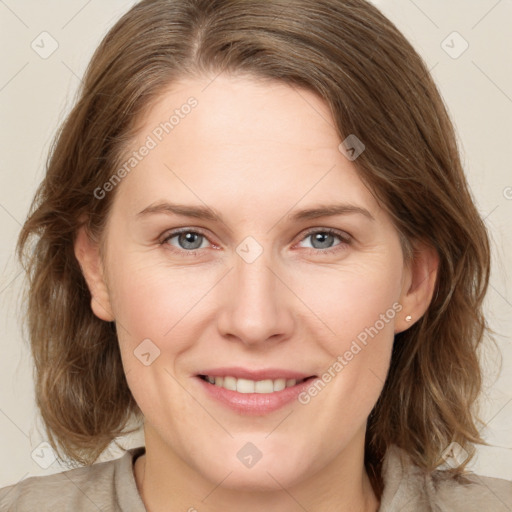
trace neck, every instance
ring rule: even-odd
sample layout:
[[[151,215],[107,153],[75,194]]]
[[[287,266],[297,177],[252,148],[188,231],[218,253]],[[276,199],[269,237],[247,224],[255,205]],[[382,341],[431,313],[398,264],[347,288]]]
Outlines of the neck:
[[[267,490],[263,491],[229,488],[229,470],[215,482],[210,481],[189,465],[167,446],[163,446],[161,438],[148,435],[148,428],[145,424],[146,438],[146,453],[136,460],[134,470],[137,487],[148,512],[176,512],[180,511],[197,512],[237,512],[241,510],[248,512],[260,512],[262,507],[283,512],[323,512],[333,510],[340,512],[377,512],[379,503],[364,467],[364,434],[361,443],[357,436],[354,442],[313,475],[285,488],[275,481],[279,490]]]

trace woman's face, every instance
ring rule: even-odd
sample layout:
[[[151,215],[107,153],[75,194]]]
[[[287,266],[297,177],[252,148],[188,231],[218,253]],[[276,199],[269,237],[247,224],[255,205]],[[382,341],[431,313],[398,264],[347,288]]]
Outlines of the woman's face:
[[[389,365],[394,333],[405,328],[400,303],[409,283],[397,231],[358,176],[353,162],[342,153],[328,106],[312,93],[282,84],[219,75],[215,80],[177,82],[150,110],[127,158],[134,157],[122,173],[106,230],[104,269],[108,290],[108,303],[94,306],[99,317],[111,310],[116,322],[123,363],[130,388],[145,417],[146,445],[158,453],[175,457],[196,473],[216,484],[230,472],[224,486],[235,488],[273,488],[297,483],[355,449],[361,452],[367,418],[383,387]],[[205,381],[200,375],[229,378],[222,381],[230,390]],[[314,211],[326,208],[340,211],[333,215]],[[301,385],[290,380],[314,377]]]

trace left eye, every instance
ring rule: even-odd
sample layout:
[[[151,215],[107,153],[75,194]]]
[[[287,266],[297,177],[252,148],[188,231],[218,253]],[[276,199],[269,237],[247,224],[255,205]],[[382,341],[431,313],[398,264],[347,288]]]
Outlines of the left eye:
[[[343,235],[336,230],[328,229],[321,230],[312,231],[306,234],[302,241],[309,239],[311,239],[312,247],[314,249],[324,250],[329,250],[334,247],[336,248],[340,245],[345,245],[350,243],[348,235]],[[333,240],[337,238],[340,240],[340,243],[333,245]]]

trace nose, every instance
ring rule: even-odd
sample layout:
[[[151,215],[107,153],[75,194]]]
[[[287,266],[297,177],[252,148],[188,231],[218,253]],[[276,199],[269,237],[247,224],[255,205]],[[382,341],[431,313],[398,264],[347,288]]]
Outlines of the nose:
[[[293,301],[293,294],[282,281],[286,281],[279,274],[278,266],[272,263],[264,251],[255,261],[249,262],[235,254],[234,267],[228,276],[221,292],[225,297],[221,300],[221,306],[217,319],[217,323],[220,334],[227,338],[238,341],[248,346],[266,345],[270,342],[276,343],[290,337],[294,327],[294,317],[292,313]]]

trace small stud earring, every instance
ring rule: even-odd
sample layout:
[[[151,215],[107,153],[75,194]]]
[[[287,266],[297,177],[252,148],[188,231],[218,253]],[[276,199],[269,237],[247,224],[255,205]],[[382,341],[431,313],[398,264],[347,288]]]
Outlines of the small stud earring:
[[[405,318],[406,321],[408,322],[412,320],[412,316],[411,315],[407,315]]]

